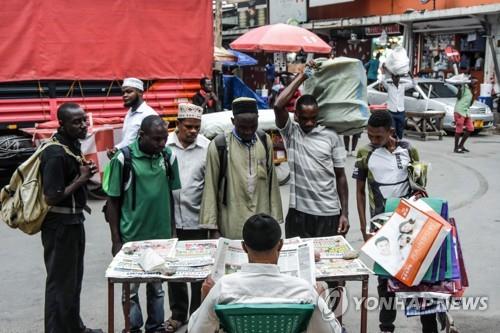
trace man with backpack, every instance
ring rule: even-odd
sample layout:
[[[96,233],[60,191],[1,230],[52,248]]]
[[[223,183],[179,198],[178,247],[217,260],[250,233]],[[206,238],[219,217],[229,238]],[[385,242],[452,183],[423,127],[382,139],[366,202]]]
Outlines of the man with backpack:
[[[373,111],[369,119],[367,128],[370,144],[359,149],[352,178],[356,179],[356,189],[357,207],[362,235],[366,242],[370,237],[366,229],[366,197],[365,186],[368,182],[370,215],[375,216],[384,212],[386,200],[391,197],[401,198],[412,196],[412,191],[408,171],[408,167],[411,163],[419,161],[418,151],[407,142],[394,137],[394,124],[391,114],[386,110]],[[394,323],[396,316],[395,293],[387,291],[388,282],[386,278],[378,277],[378,295],[382,299],[379,317],[380,323],[379,327],[381,332],[393,332],[395,328]],[[437,332],[437,323],[434,314],[421,316],[422,332]]]
[[[272,140],[265,132],[258,130],[258,113],[257,104],[254,99],[242,97],[234,100],[232,106],[234,118],[232,120],[234,127],[232,131],[220,134],[211,142],[208,150],[204,193],[203,194],[200,221],[200,226],[211,229],[213,239],[221,236],[232,239],[240,239],[243,226],[246,220],[251,216],[257,213],[265,213],[270,215],[280,222],[283,220],[280,192],[273,162],[273,153]]]
[[[50,207],[41,228],[45,264],[47,272],[45,300],[45,332],[50,333],[97,333],[103,330],[85,328],[80,317],[80,294],[82,285],[85,243],[84,217],[83,212],[87,207],[87,192],[86,185],[88,181],[97,171],[96,165],[92,162],[83,161],[79,139],[85,139],[87,132],[87,119],[84,111],[78,104],[70,103],[64,103],[58,108],[57,115],[60,127],[52,139],[58,143],[45,148],[41,155],[40,170],[44,195],[46,202]]]
[[[173,192],[175,206],[174,208],[177,239],[182,240],[202,240],[208,238],[208,231],[199,227],[199,215],[205,179],[205,169],[207,150],[211,141],[199,133],[203,111],[202,107],[187,103],[180,103],[177,117],[178,123],[175,133],[169,136],[167,144],[175,154],[178,160],[182,189]],[[172,317],[166,321],[166,333],[175,332],[188,319],[188,313],[192,314],[199,306],[201,302],[201,282],[191,282],[191,303],[188,295],[187,284],[180,282],[168,282],[169,301]]]
[[[138,138],[130,145],[121,149],[114,157],[105,172],[103,183],[103,188],[109,197],[107,211],[107,217],[109,221],[112,243],[112,254],[116,255],[124,243],[132,241],[139,241],[153,239],[167,239],[172,237],[172,233],[175,226],[172,216],[171,199],[171,191],[180,189],[179,172],[175,155],[169,147],[165,147],[168,135],[167,124],[158,115],[150,115],[143,120],[139,132]],[[148,318],[145,325],[145,329],[147,333],[164,332],[164,293],[161,282],[146,283],[147,293],[147,305]],[[140,332],[143,325],[143,319],[138,294],[139,284],[132,283],[130,297],[131,304],[129,315],[131,327],[131,332]]]

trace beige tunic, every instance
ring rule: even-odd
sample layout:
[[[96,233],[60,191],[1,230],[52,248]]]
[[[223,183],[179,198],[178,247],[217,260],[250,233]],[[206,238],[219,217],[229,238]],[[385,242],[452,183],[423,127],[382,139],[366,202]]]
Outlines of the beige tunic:
[[[213,140],[210,145],[208,150],[204,189],[200,217],[200,227],[219,230],[222,236],[232,239],[242,239],[242,229],[245,222],[250,216],[259,213],[265,213],[272,216],[282,224],[283,219],[280,192],[273,162],[272,140],[267,136],[267,144],[269,151],[269,161],[266,162],[266,154],[264,146],[259,140],[250,147],[242,143],[231,133],[226,133],[226,142],[228,149],[228,161],[226,177],[227,185],[227,205],[223,204],[224,181],[219,188],[220,163],[217,148]],[[271,170],[267,170],[267,165],[271,165]],[[271,183],[271,190],[268,188]]]

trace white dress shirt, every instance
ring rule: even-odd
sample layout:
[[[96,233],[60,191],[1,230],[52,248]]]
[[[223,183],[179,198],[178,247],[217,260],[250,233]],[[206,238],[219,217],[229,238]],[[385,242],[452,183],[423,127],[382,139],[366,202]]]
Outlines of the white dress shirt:
[[[126,115],[123,126],[122,131],[122,138],[121,142],[116,145],[116,148],[120,149],[125,147],[129,145],[134,142],[138,135],[139,130],[142,122],[144,118],[150,115],[158,115],[158,113],[145,102],[144,102],[134,111],[130,108]]]
[[[177,229],[199,229],[199,215],[202,197],[205,181],[205,167],[208,148],[211,141],[199,133],[195,142],[184,149],[175,132],[168,137],[167,144],[174,152],[177,158],[178,163],[182,189],[173,191],[175,220]]]
[[[384,86],[387,91],[387,107],[389,111],[394,112],[405,112],[404,98],[405,100],[405,91],[415,86],[413,80],[404,79],[400,79],[398,87],[395,86],[391,79],[386,78],[382,82]]]
[[[232,304],[251,303],[255,304],[270,303],[301,303],[314,304],[315,308],[307,329],[307,333],[324,333],[328,332],[341,333],[341,328],[324,301],[317,293],[312,286],[302,279],[279,273],[278,265],[266,264],[244,264],[240,272],[223,276],[213,287],[199,308],[190,318],[188,328],[189,333],[213,333],[219,328],[219,321],[214,309],[216,304]]]

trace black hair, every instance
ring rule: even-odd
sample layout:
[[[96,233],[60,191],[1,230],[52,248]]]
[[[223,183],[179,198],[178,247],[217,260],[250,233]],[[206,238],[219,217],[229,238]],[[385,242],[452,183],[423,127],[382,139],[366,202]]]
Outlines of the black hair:
[[[389,239],[388,238],[384,236],[381,236],[375,240],[375,245],[376,245],[381,242],[385,241],[389,242]]]
[[[203,87],[204,87],[205,84],[208,79],[209,81],[209,78],[208,77],[204,77],[200,79],[200,86]]]
[[[166,128],[166,124],[164,120],[158,115],[150,115],[146,117],[145,117],[142,122],[140,128],[140,130],[144,132],[145,133],[149,133],[152,128],[158,126],[165,126]]]
[[[68,118],[70,111],[71,110],[80,109],[81,107],[80,105],[76,103],[67,102],[62,104],[61,104],[57,110],[57,117],[59,121],[65,122]]]
[[[303,110],[305,106],[313,106],[318,107],[318,103],[315,97],[314,96],[309,94],[306,94],[299,97],[296,102],[296,109],[297,111],[301,111]]]
[[[272,216],[265,214],[257,214],[250,217],[244,224],[242,234],[245,245],[249,248],[256,251],[267,251],[273,249],[278,244],[282,234],[280,225]]]
[[[386,129],[386,130],[390,130],[393,125],[393,120],[391,115],[388,111],[384,110],[375,110],[377,111],[373,111],[368,121],[368,126],[376,128],[378,127],[382,127]]]

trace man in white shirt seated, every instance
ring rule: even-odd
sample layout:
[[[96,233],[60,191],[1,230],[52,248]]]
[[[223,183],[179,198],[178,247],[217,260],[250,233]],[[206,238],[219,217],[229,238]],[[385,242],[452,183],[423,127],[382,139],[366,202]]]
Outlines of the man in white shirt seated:
[[[335,317],[313,286],[305,280],[280,273],[277,264],[283,241],[281,237],[281,229],[277,221],[269,215],[263,214],[257,214],[247,220],[243,228],[243,248],[248,256],[249,263],[243,266],[240,272],[223,276],[216,284],[209,276],[204,283],[202,289],[202,298],[203,302],[199,309],[191,316],[188,326],[188,333],[212,333],[219,329],[219,321],[214,309],[216,304],[252,303],[256,304],[269,303],[310,303],[316,306],[306,331],[311,333],[336,332],[342,331]]]

